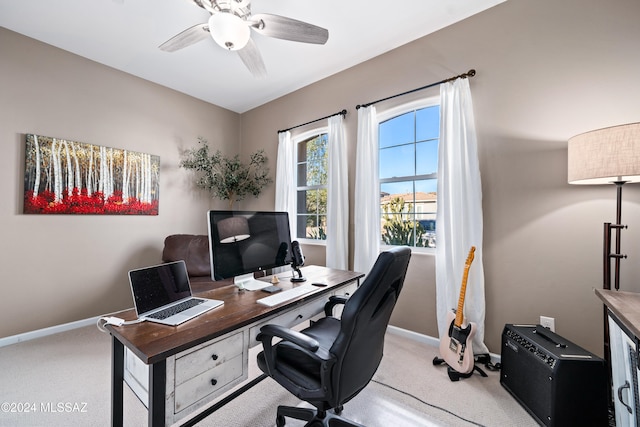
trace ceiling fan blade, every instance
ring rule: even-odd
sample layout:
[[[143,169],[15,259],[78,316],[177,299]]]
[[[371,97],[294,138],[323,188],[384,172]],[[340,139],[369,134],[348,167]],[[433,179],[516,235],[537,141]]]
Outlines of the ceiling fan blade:
[[[252,23],[252,28],[257,32],[266,36],[299,42],[317,44],[325,44],[329,38],[328,30],[324,28],[290,18],[271,14],[253,14],[250,19]]]
[[[241,59],[245,65],[249,70],[254,77],[259,78],[264,78],[268,75],[262,57],[253,40],[249,39],[247,45],[243,48],[237,51]]]
[[[162,51],[173,52],[194,44],[210,36],[207,24],[204,23],[195,25],[181,32],[168,40],[159,46]]]

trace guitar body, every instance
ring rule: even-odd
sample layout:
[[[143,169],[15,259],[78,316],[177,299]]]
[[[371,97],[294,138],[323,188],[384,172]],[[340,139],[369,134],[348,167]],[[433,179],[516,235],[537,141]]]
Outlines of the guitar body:
[[[440,340],[440,353],[443,360],[453,369],[463,374],[467,374],[473,371],[475,362],[472,346],[472,341],[477,329],[477,325],[473,322],[469,322],[465,328],[457,327],[455,323],[456,314],[451,310],[447,315],[447,321],[450,325],[448,330],[448,334]]]

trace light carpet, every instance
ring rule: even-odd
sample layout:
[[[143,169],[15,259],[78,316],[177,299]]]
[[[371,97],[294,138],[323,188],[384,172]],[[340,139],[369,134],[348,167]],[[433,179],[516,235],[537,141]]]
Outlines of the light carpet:
[[[432,360],[438,353],[437,348],[395,334],[387,333],[384,357],[373,381],[355,398],[345,406],[343,416],[370,427],[405,426],[409,427],[482,426],[490,427],[515,426],[526,427],[539,425],[499,384],[499,372],[487,372],[487,379],[477,375],[455,382],[449,381],[445,366],[433,366]],[[111,347],[110,336],[100,332],[94,327],[86,327],[0,348],[0,426],[27,427],[72,426],[108,426],[110,422],[110,363]],[[305,405],[270,379],[266,379],[244,394],[199,423],[203,427],[274,427],[275,413],[277,405]],[[129,389],[125,386],[125,426],[146,426],[147,410]],[[287,426],[298,427],[304,423],[287,419]],[[257,375],[257,368],[251,365],[249,375]],[[255,360],[256,347],[250,355],[250,360]]]

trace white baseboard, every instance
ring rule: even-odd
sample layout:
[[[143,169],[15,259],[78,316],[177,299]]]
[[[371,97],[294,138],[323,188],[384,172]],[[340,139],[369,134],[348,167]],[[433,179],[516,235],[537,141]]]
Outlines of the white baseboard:
[[[3,338],[0,338],[0,348],[6,346],[51,335],[54,334],[71,330],[91,325],[95,325],[101,316],[97,316],[95,317],[81,320],[63,324],[23,333]]]
[[[401,328],[395,326],[389,325],[387,329],[387,332],[407,338],[412,340],[430,345],[438,348],[440,340],[437,338],[422,334],[412,331]],[[493,364],[500,363],[501,358],[499,354],[490,353],[491,360]]]
[[[390,325],[389,325],[387,329],[388,332],[397,335],[419,342],[427,344],[435,347],[439,347],[439,339],[437,338],[422,334],[409,330]]]

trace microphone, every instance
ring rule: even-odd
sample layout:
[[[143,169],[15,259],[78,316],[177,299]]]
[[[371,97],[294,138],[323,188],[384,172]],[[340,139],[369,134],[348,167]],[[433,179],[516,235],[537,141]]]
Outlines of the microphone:
[[[300,245],[298,241],[294,241],[291,243],[292,259],[292,267],[294,271],[298,273],[298,277],[292,277],[291,280],[293,282],[302,282],[307,280],[303,277],[301,272],[299,268],[304,265],[304,256],[301,249]]]

